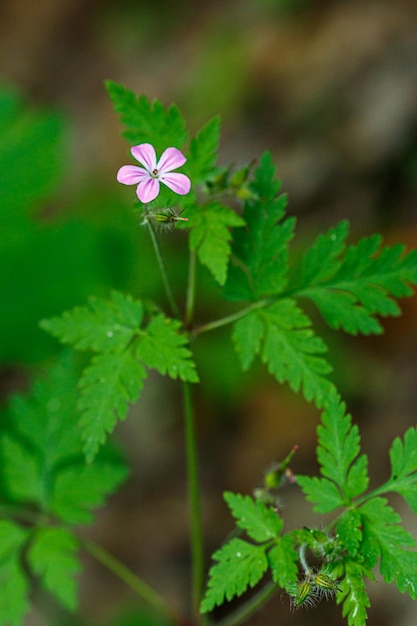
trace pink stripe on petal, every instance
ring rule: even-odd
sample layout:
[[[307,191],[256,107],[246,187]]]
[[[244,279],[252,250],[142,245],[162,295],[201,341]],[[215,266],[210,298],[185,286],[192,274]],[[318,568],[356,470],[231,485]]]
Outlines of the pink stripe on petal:
[[[178,148],[170,147],[165,150],[158,161],[157,168],[162,174],[165,172],[169,172],[181,166],[186,162],[186,158]]]
[[[158,196],[160,187],[159,181],[156,179],[148,178],[140,183],[137,188],[136,192],[138,197],[140,201],[144,203],[148,203],[155,199]]]
[[[144,169],[137,166],[126,165],[120,168],[117,174],[117,181],[123,184],[128,185],[138,184],[145,177],[149,177],[148,172]]]
[[[189,178],[185,175],[180,173],[173,173],[171,174],[164,174],[160,179],[160,181],[177,194],[181,195],[185,195],[189,193],[191,186],[191,182]]]
[[[145,143],[138,145],[131,148],[131,153],[135,159],[145,166],[148,172],[152,172],[156,167],[156,155],[154,147],[148,143]]]

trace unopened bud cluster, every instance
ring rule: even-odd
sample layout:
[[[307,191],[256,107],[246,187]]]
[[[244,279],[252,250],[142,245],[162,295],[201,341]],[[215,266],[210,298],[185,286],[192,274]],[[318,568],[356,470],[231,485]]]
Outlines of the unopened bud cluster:
[[[146,224],[150,220],[154,222],[161,228],[165,230],[171,230],[178,221],[188,222],[188,218],[181,216],[182,211],[177,211],[179,210],[172,208],[168,207],[166,208],[153,211],[148,210],[144,215],[143,219],[142,224]]]
[[[291,606],[294,610],[302,607],[309,608],[314,607],[323,599],[328,600],[335,596],[336,592],[341,590],[336,580],[322,569],[317,572],[308,572],[294,587],[287,590],[291,599]]]

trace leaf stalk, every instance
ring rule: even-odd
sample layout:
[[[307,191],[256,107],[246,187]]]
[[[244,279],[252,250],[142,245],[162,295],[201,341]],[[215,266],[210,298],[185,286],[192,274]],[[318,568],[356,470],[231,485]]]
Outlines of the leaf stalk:
[[[159,615],[163,615],[173,623],[179,626],[186,626],[187,621],[170,606],[165,601],[160,594],[139,577],[105,549],[89,539],[83,537],[80,541],[83,548],[92,556],[109,570],[129,587],[148,604],[158,611]]]
[[[192,396],[190,383],[183,382],[184,408],[185,432],[186,457],[188,490],[190,517],[190,540],[192,564],[192,602],[193,614],[197,622],[200,618],[199,608],[202,594],[204,575],[203,540],[199,483],[195,426]]]
[[[154,228],[152,224],[150,219],[146,219],[146,222],[148,229],[152,242],[157,260],[160,270],[166,294],[170,308],[172,313],[176,318],[180,319],[180,315],[179,310],[175,301],[174,297],[168,277],[166,266],[164,261],[157,236]]]

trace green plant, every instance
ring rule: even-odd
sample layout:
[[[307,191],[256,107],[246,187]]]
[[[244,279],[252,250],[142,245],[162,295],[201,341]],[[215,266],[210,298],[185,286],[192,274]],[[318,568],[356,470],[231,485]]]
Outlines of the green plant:
[[[187,144],[187,160],[177,181],[192,180],[191,192],[184,186],[175,194],[175,178],[168,187],[153,183],[161,174],[155,161],[142,175],[136,166],[125,171],[152,186],[152,201],[134,205],[152,240],[167,300],[161,305],[113,290],[109,297],[91,297],[87,304],[42,321],[41,327],[87,359],[77,386],[77,368],[68,352],[47,378],[37,381],[28,397],[16,396],[10,403],[0,441],[2,469],[0,539],[0,624],[20,625],[29,607],[30,577],[35,576],[68,610],[77,606],[75,577],[80,567],[77,552],[81,547],[100,560],[172,623],[183,623],[162,597],[99,546],[82,538],[77,527],[93,520],[93,511],[126,477],[126,466],[105,442],[119,421],[126,417],[128,406],[139,398],[149,369],[181,382],[183,390],[193,566],[192,623],[210,622],[209,612],[268,578],[267,583],[221,622],[225,626],[242,623],[273,594],[284,588],[293,608],[316,605],[323,597],[340,603],[349,626],[365,625],[369,603],[364,581],[378,568],[384,580],[417,598],[417,556],[415,539],[407,532],[385,496],[394,491],[402,496],[417,514],[417,432],[413,427],[394,441],[390,450],[391,476],[386,483],[368,492],[368,457],[360,451],[360,436],[332,380],[326,344],[316,331],[303,303],[313,304],[330,328],[352,334],[377,334],[383,331],[379,318],[400,315],[397,299],[410,296],[417,281],[417,251],[406,252],[404,245],[385,246],[377,234],[348,245],[349,223],[344,220],[321,235],[294,260],[290,254],[296,222],[286,215],[287,198],[281,192],[271,155],[266,151],[256,163],[240,169],[216,167],[221,122],[215,117],[189,142],[185,123],[175,105],[167,109],[110,81],[106,85],[130,144],[152,144],[159,154],[171,145],[181,150]],[[247,370],[258,357],[278,383],[285,383],[322,411],[317,450],[320,477],[294,476],[290,467],[295,449],[266,475],[264,485],[251,496],[225,492],[224,497],[236,524],[236,534],[214,553],[206,590],[192,387],[200,381],[192,350],[201,335],[230,325],[231,337],[243,370]],[[160,246],[157,229],[161,225],[189,232],[189,269],[182,307],[178,302]],[[326,528],[301,528],[286,532],[278,494],[283,483],[295,480],[317,512],[335,515]],[[222,318],[196,324],[197,264],[204,266],[220,289],[228,311]]]

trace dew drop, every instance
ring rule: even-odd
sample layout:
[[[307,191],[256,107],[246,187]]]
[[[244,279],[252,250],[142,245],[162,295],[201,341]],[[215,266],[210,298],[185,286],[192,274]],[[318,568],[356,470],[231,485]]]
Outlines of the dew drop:
[[[113,333],[112,331],[108,331],[106,334],[106,335],[108,338],[112,338],[113,337]]]
[[[240,552],[237,552],[236,555],[236,557],[240,558],[242,556]]]

